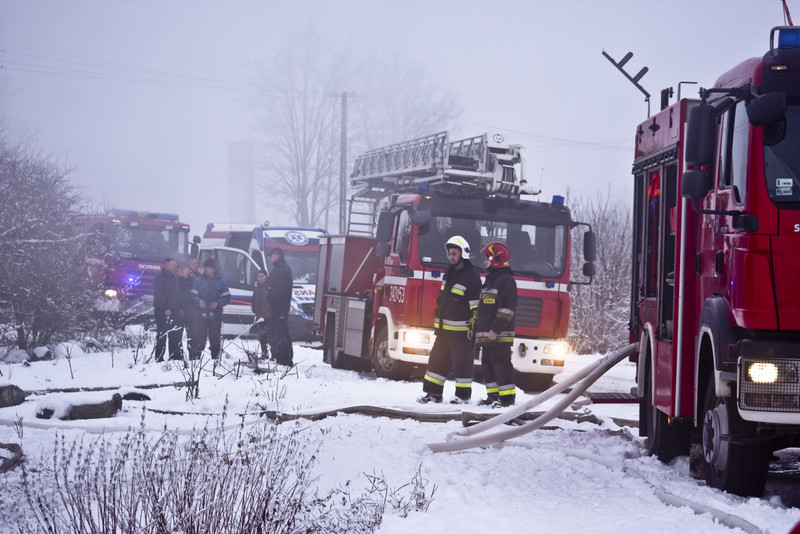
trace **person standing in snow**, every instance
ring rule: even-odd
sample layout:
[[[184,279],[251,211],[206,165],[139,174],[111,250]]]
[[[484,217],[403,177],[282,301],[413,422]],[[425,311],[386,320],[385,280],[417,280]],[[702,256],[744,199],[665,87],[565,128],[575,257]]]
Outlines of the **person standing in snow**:
[[[156,328],[155,361],[162,362],[168,345],[169,349],[169,360],[175,360],[182,359],[181,352],[183,312],[180,299],[179,288],[176,272],[176,261],[172,258],[166,258],[160,272],[153,281],[154,313]]]
[[[469,334],[471,324],[478,305],[481,283],[479,271],[469,260],[470,247],[467,241],[461,236],[455,235],[446,242],[445,247],[450,265],[444,276],[438,296],[435,314],[435,337],[423,383],[424,396],[417,400],[421,403],[442,403],[443,390],[447,375],[452,370],[455,374],[456,395],[450,402],[454,404],[468,403],[471,398],[473,371],[473,346]]]
[[[196,329],[193,333],[192,351],[190,355],[191,359],[198,359],[208,340],[210,352],[212,359],[218,359],[221,347],[221,331],[223,307],[230,302],[230,291],[225,281],[216,274],[214,259],[206,259],[203,264],[203,272],[202,276],[194,280],[191,292],[193,301],[197,304],[197,312]]]
[[[265,359],[269,358],[269,342],[271,314],[271,307],[268,300],[267,279],[267,272],[262,268],[257,274],[257,280],[254,289],[251,304],[251,308],[257,321],[255,327],[261,348],[261,357]]]
[[[270,331],[269,344],[272,352],[272,356],[278,364],[292,366],[293,362],[293,348],[288,326],[288,317],[290,309],[293,286],[293,278],[291,270],[284,258],[284,253],[282,249],[275,247],[271,253],[271,259],[272,267],[266,283],[268,295],[267,300],[271,308]]]
[[[505,244],[498,242],[491,242],[480,251],[486,256],[485,263],[487,274],[480,296],[477,312],[477,317],[474,335],[475,341],[482,351],[481,363],[488,397],[479,403],[496,407],[507,407],[515,404],[515,393],[514,372],[511,360],[511,347],[514,341],[517,300],[517,288],[513,273],[509,266],[510,253]]]
[[[188,355],[192,353],[192,342],[196,319],[196,312],[197,306],[193,300],[191,291],[193,287],[194,278],[190,264],[181,261],[178,265],[178,280],[180,300],[183,312],[183,326],[186,333],[186,346]]]

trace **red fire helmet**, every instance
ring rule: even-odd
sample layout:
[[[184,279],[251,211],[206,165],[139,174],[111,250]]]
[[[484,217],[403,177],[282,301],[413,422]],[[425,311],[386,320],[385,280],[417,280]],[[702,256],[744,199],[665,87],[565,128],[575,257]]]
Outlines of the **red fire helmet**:
[[[489,258],[491,267],[496,268],[508,267],[510,258],[510,253],[505,244],[498,242],[492,242],[483,247],[484,248],[480,251]]]

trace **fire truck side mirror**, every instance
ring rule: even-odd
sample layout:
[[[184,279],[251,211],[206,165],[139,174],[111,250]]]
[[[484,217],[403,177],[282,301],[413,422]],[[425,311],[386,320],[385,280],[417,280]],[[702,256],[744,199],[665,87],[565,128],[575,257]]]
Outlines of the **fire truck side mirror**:
[[[388,243],[391,239],[393,231],[395,217],[393,213],[388,211],[380,212],[376,233],[376,239],[381,243]]]
[[[376,247],[376,256],[383,258],[388,257],[390,253],[391,249],[389,243],[385,242],[379,242]]]
[[[585,261],[590,262],[594,262],[596,259],[596,253],[597,249],[596,242],[596,234],[592,230],[588,230],[590,231],[585,232],[583,238],[583,253]]]
[[[704,198],[711,189],[711,179],[709,173],[698,170],[689,170],[683,173],[681,184],[681,196],[688,199],[697,200]]]
[[[589,262],[585,262],[583,266],[583,275],[590,278],[594,276],[595,274],[595,267],[594,263]]]
[[[754,126],[766,126],[777,122],[784,118],[786,110],[786,94],[783,92],[771,92],[752,99],[746,105],[746,110],[750,123]]]
[[[684,155],[686,161],[697,166],[708,165],[712,163],[715,149],[716,112],[713,106],[703,102],[692,109],[689,118]]]
[[[413,224],[419,227],[424,227],[430,224],[432,219],[432,215],[430,211],[414,211],[411,215],[411,219]]]

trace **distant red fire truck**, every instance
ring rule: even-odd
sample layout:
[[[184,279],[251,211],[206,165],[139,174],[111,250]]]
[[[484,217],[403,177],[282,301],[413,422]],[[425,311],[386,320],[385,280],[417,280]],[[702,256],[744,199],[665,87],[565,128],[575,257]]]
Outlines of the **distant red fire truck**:
[[[455,234],[467,239],[474,259],[491,240],[508,244],[519,294],[512,359],[520,388],[540,390],[551,383],[553,375],[563,371],[570,302],[569,283],[588,283],[593,275],[594,235],[590,230],[584,234],[586,264],[582,281],[575,282],[570,279],[571,229],[577,225],[560,196],[549,204],[520,197],[537,193],[523,180],[523,147],[508,144],[500,133],[450,142],[446,132],[371,151],[356,160],[351,183],[362,188],[351,200],[347,235],[322,236],[314,321],[323,333],[324,359],[336,368],[356,363],[370,365],[380,377],[407,379],[413,366],[426,365],[434,339],[434,312],[436,299],[448,264],[444,244]]]
[[[76,216],[72,221],[74,233],[86,235],[89,242],[89,268],[92,278],[103,286],[96,302],[96,311],[131,316],[152,314],[152,286],[154,277],[160,271],[164,258],[169,257],[179,260],[187,260],[189,248],[189,225],[180,222],[177,214],[159,213],[117,209],[112,209],[109,214]]]
[[[800,443],[800,140],[800,28],[780,27],[771,30],[769,53],[746,61],[720,76],[712,89],[701,90],[701,100],[682,99],[638,126],[635,140],[633,281],[631,291],[631,340],[638,343],[638,390],[641,400],[640,429],[649,449],[664,461],[689,452],[691,442],[700,445],[703,474],[709,485],[741,495],[762,495],[772,451]]]

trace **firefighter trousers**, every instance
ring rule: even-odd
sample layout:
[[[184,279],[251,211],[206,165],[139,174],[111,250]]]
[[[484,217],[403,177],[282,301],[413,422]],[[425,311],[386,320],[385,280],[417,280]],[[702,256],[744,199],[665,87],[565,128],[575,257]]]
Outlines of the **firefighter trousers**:
[[[484,381],[487,391],[487,397],[492,400],[499,400],[502,404],[510,405],[515,403],[515,393],[514,370],[511,361],[511,345],[507,343],[495,343],[490,342],[480,344],[481,350],[481,365],[484,377]]]
[[[473,373],[473,343],[468,339],[466,331],[452,331],[436,329],[436,337],[430,355],[427,369],[423,382],[423,392],[442,396],[447,375],[452,371],[455,376],[456,388],[456,396],[463,400],[469,400],[471,396]]]

